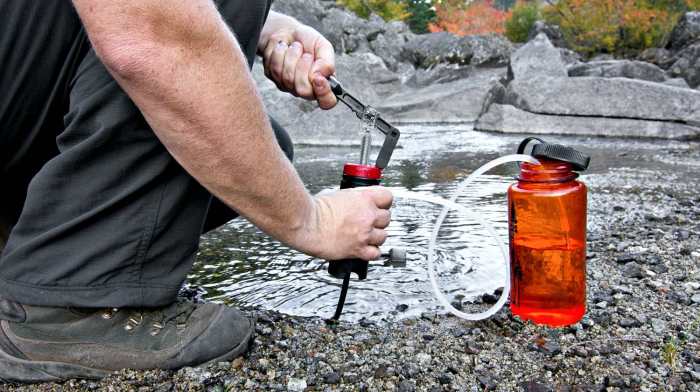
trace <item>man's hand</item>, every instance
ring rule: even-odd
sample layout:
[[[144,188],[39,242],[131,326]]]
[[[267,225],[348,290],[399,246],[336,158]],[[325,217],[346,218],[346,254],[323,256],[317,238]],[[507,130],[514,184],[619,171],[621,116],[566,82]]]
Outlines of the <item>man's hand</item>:
[[[385,229],[390,223],[391,215],[389,210],[393,200],[391,192],[381,187],[366,187],[362,188],[347,189],[314,197],[316,204],[313,218],[310,221],[311,225],[308,229],[308,233],[300,243],[305,243],[301,247],[304,252],[327,260],[336,260],[352,258],[359,258],[365,260],[371,260],[378,259],[381,254],[379,248],[385,241],[387,237],[387,233]]]
[[[333,48],[330,42],[314,29],[301,23],[290,17],[271,11],[267,21],[263,29],[258,46],[258,54],[262,56],[266,76],[274,82],[280,90],[291,93],[296,96],[311,100],[317,100],[321,108],[329,109],[335,106],[337,102],[336,97],[332,92],[327,78],[335,73],[335,57]]]

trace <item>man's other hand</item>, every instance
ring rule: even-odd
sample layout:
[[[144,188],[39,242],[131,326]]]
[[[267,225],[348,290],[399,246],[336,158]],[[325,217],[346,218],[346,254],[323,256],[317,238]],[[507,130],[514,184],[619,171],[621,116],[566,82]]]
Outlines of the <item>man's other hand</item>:
[[[320,108],[329,109],[335,106],[337,102],[336,98],[331,89],[327,78],[335,73],[335,56],[332,44],[316,30],[284,15],[272,12],[264,28],[258,48],[258,52],[262,57],[266,76],[274,82],[279,89],[305,99],[318,101]]]

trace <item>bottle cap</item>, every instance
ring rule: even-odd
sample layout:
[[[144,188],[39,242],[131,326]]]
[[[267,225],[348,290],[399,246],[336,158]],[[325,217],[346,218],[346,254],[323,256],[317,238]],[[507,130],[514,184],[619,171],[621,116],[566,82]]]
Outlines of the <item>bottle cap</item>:
[[[590,157],[577,150],[570,147],[558,144],[548,143],[541,139],[534,137],[528,137],[521,142],[517,152],[521,154],[525,153],[525,150],[532,141],[537,141],[538,143],[534,144],[529,154],[536,158],[541,158],[555,160],[570,163],[575,171],[583,171],[588,168],[590,161]]]

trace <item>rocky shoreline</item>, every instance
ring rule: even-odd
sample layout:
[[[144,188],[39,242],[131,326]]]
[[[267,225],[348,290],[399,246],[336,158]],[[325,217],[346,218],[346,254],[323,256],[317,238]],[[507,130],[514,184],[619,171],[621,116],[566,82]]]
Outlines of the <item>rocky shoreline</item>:
[[[319,318],[298,318],[265,311],[258,312],[257,336],[254,349],[247,357],[202,368],[188,368],[177,371],[121,371],[101,381],[70,381],[65,383],[13,387],[5,386],[0,389],[26,391],[130,390],[135,391],[335,390],[462,391],[496,390],[501,391],[700,391],[700,219],[699,174],[700,144],[660,142],[658,150],[638,155],[639,168],[617,168],[583,179],[590,185],[587,314],[581,322],[564,329],[548,329],[519,321],[506,308],[488,321],[469,323],[447,315],[428,314],[391,323],[342,323],[332,327]],[[673,170],[653,171],[654,162],[662,162]]]

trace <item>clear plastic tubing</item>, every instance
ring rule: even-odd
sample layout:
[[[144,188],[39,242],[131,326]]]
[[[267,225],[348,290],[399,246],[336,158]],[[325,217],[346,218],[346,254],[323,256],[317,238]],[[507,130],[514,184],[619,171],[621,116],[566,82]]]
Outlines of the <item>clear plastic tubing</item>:
[[[510,292],[510,263],[508,250],[504,242],[500,241],[493,227],[489,222],[474,216],[474,212],[466,207],[456,203],[457,199],[472,182],[479,176],[500,165],[513,162],[527,162],[535,164],[539,164],[538,160],[528,155],[514,154],[495,159],[480,167],[459,184],[453,195],[449,200],[433,195],[428,195],[397,189],[391,189],[394,196],[398,198],[416,200],[442,205],[443,209],[438,217],[430,238],[427,259],[428,274],[432,288],[436,297],[443,307],[456,316],[466,320],[475,321],[486,319],[498,312],[506,302]],[[479,313],[465,313],[453,307],[438,285],[437,278],[434,267],[435,261],[435,250],[439,231],[448,213],[453,210],[457,210],[468,215],[483,227],[499,246],[505,268],[505,280],[502,293],[499,299],[491,308]]]

